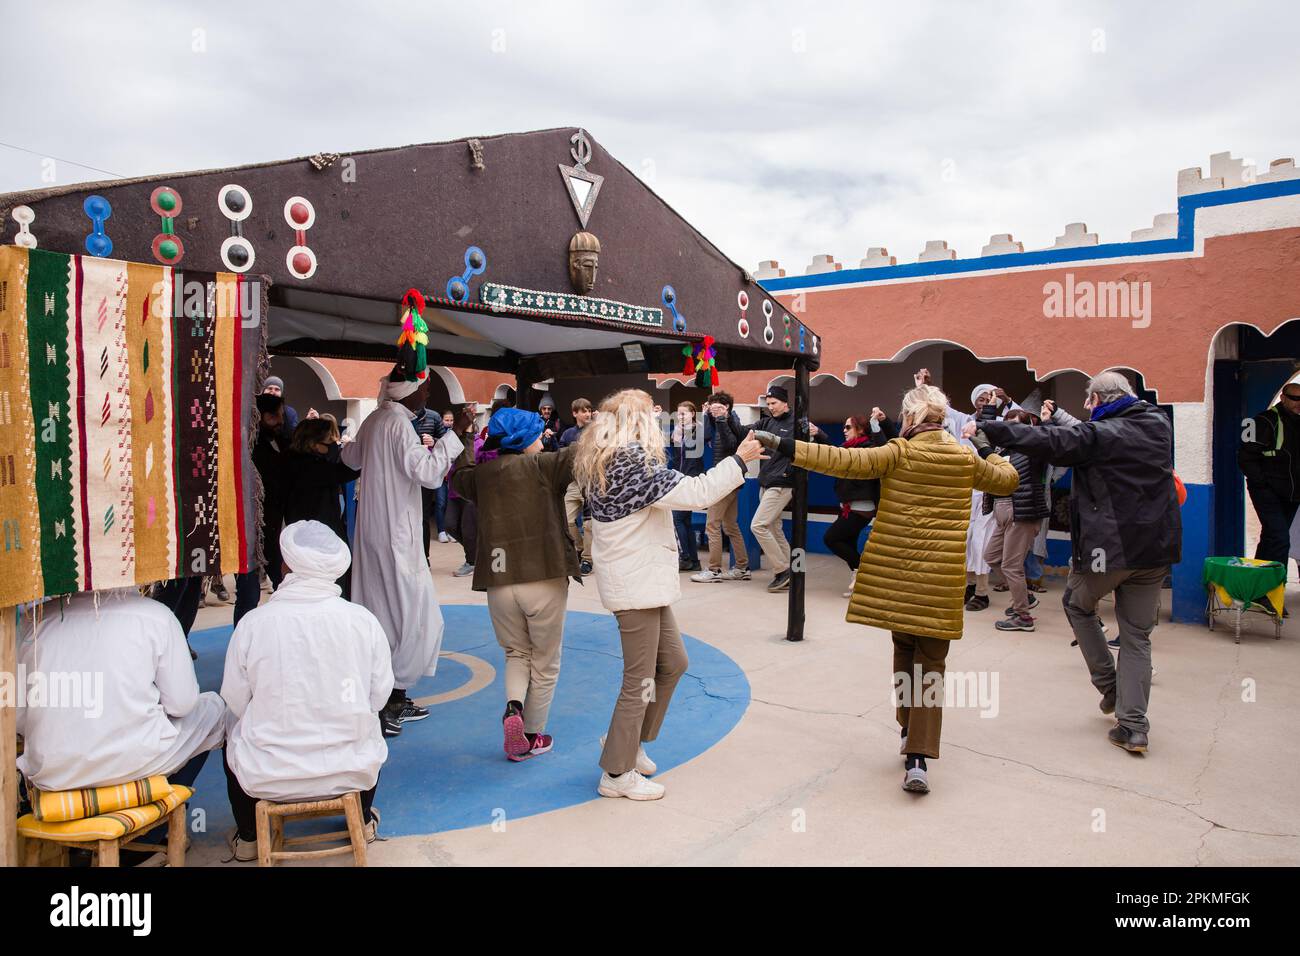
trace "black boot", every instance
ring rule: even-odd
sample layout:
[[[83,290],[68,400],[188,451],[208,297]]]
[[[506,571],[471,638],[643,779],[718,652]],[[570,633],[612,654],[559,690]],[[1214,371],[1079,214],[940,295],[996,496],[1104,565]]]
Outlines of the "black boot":
[[[975,593],[976,586],[973,584],[967,584],[963,599],[963,605],[969,602]]]

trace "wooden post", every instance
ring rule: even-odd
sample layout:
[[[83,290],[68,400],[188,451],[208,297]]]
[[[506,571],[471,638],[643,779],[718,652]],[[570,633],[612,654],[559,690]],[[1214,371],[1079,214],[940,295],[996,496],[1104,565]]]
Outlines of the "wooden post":
[[[16,695],[13,706],[0,702],[0,771],[3,781],[0,793],[0,866],[13,867],[18,865],[16,820],[18,799],[16,758],[17,754]],[[0,609],[0,674],[11,681],[14,694],[24,693],[25,688],[18,687],[17,674],[17,650],[16,607]]]
[[[787,634],[786,640],[796,642],[803,640],[805,616],[805,581],[807,533],[807,472],[802,469],[794,469],[794,481],[791,511],[792,517],[791,544],[791,576],[789,592]],[[809,432],[804,421],[808,415],[809,403],[809,378],[808,367],[801,357],[795,359],[795,389],[793,409],[796,440],[809,441]]]

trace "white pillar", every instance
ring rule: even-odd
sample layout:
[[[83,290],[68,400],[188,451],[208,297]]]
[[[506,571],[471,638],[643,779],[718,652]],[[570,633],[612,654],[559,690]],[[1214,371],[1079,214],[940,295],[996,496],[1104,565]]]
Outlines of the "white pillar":
[[[1211,406],[1204,402],[1173,403],[1174,453],[1174,467],[1185,484],[1212,484],[1212,451],[1213,447],[1212,430],[1213,418]]]

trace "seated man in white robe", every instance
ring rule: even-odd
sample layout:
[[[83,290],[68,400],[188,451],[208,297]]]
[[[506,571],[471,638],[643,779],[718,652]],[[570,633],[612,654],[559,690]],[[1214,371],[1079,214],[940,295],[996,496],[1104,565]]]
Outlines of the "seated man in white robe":
[[[256,860],[255,806],[258,799],[287,802],[337,796],[350,791],[360,791],[368,842],[374,839],[379,812],[372,807],[379,771],[388,753],[375,713],[388,701],[394,682],[388,639],[376,618],[363,607],[344,600],[336,583],[352,560],[347,546],[329,526],[315,521],[299,521],[285,527],[280,536],[280,552],[289,572],[269,600],[243,617],[228,646],[221,694],[229,707],[230,719],[225,754],[228,793],[236,823],[233,848],[237,861]]]
[[[28,693],[20,698],[16,724],[26,744],[17,766],[36,789],[55,791],[116,785],[160,774],[174,783],[192,785],[210,750],[220,746],[224,735],[225,704],[217,693],[200,693],[184,632],[169,608],[130,589],[76,595],[64,606],[57,600],[47,602],[35,627],[27,626],[19,648],[20,673],[26,674]]]

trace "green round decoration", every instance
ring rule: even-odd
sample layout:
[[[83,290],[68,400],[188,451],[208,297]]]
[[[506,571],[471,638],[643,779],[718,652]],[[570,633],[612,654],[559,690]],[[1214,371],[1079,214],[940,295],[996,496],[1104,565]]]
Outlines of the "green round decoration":
[[[167,240],[159,244],[159,252],[164,259],[170,260],[175,259],[179,251],[175,241]]]
[[[176,204],[176,198],[174,194],[169,192],[163,192],[159,194],[157,202],[160,208],[170,211],[174,209]]]

